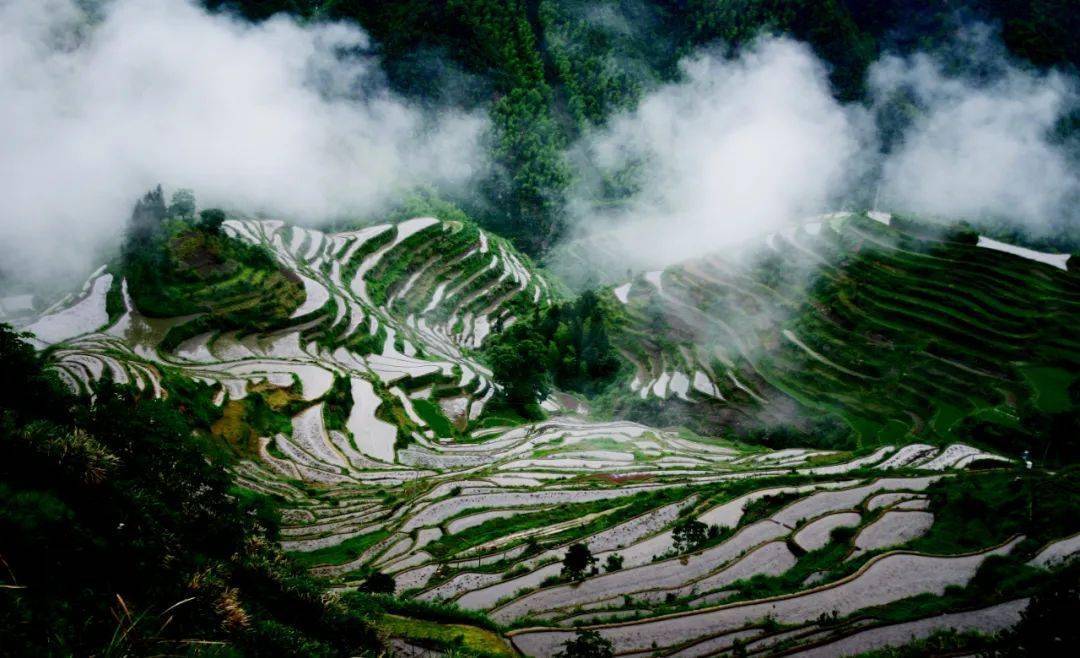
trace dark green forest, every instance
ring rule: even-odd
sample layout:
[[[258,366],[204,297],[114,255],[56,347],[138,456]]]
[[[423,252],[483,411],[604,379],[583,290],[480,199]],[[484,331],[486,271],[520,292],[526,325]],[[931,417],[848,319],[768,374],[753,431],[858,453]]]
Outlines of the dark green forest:
[[[504,388],[500,395],[515,410],[527,417],[542,417],[537,405],[554,388],[591,395],[599,392],[612,381],[621,364],[608,336],[608,325],[615,321],[612,311],[604,308],[599,297],[591,291],[587,291],[575,300],[543,308],[537,307],[531,315],[494,335],[485,348],[487,358],[492,367],[495,380]]]

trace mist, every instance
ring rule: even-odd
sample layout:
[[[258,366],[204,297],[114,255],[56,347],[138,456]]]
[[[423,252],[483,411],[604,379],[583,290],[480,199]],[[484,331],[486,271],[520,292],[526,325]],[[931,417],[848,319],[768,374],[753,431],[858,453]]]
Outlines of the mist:
[[[368,36],[354,24],[302,23],[281,15],[259,24],[202,9],[191,0],[0,0],[0,277],[36,282],[79,277],[115,251],[134,199],[157,183],[195,189],[200,205],[309,223],[378,214],[415,186],[429,186],[466,195],[491,168],[483,141],[489,128],[483,106],[457,102],[454,88],[424,96],[445,99],[439,108],[426,108],[390,90]],[[804,43],[766,36],[732,54],[722,47],[696,52],[680,62],[678,80],[652,87],[636,106],[587,131],[568,152],[578,178],[569,193],[567,244],[595,272],[608,260],[621,276],[740,246],[818,212],[865,208],[874,198],[881,209],[955,219],[1012,221],[1035,233],[1080,227],[1080,178],[1075,145],[1053,138],[1055,126],[1078,106],[1077,80],[1061,72],[1040,73],[1008,62],[988,30],[975,30],[976,38],[958,35],[961,64],[930,55],[886,56],[869,68],[865,103],[840,104],[830,90],[827,68]],[[617,34],[632,34],[649,20],[623,7],[590,10],[590,20]],[[903,107],[905,120],[883,141],[881,117],[891,107]],[[450,65],[435,57],[425,71]],[[645,66],[630,57],[622,69]]]
[[[857,166],[870,118],[864,109],[837,104],[830,92],[826,71],[807,46],[789,39],[762,39],[732,60],[717,52],[699,54],[680,63],[682,79],[647,94],[636,109],[613,118],[607,127],[583,138],[580,153],[608,176],[627,176],[637,188],[629,200],[601,215],[591,201],[597,197],[601,179],[584,180],[577,192],[578,235],[595,235],[593,241],[615,244],[629,268],[652,269],[733,245],[830,206],[847,185],[849,172]]]
[[[10,278],[39,281],[90,271],[119,240],[135,198],[157,183],[194,189],[203,208],[216,206],[307,222],[377,212],[412,186],[465,187],[487,166],[481,140],[487,127],[483,113],[454,110],[426,111],[388,90],[366,34],[354,26],[341,24],[302,25],[282,15],[256,25],[224,14],[211,14],[187,0],[114,0],[110,2],[77,2],[73,0],[3,0],[0,4],[0,269]]]
[[[1012,222],[1036,235],[1080,224],[1080,171],[1068,152],[1069,145],[1053,139],[1054,126],[1077,104],[1077,81],[1057,72],[1042,74],[1008,65],[997,53],[987,62],[995,71],[988,76],[968,77],[946,75],[942,64],[923,53],[906,59],[891,57],[879,61],[870,71],[869,80],[873,96],[880,104],[900,93],[922,110],[882,165],[879,203],[893,210],[933,215],[945,218]]]
[[[806,45],[784,38],[764,37],[732,56],[716,51],[699,53],[681,62],[681,79],[648,92],[636,108],[613,117],[609,124],[586,135],[576,149],[580,170],[598,172],[582,179],[575,192],[571,215],[575,218],[566,250],[555,263],[579,283],[606,279],[572,270],[582,262],[603,264],[621,278],[628,271],[657,269],[710,253],[739,250],[747,240],[759,245],[767,233],[820,213],[878,205],[880,210],[917,213],[944,221],[987,220],[1012,224],[1034,234],[1080,226],[1080,176],[1070,145],[1054,137],[1055,126],[1077,105],[1076,80],[1059,72],[1040,73],[1011,64],[993,44],[992,32],[983,28],[957,45],[968,50],[967,61],[946,63],[927,54],[883,57],[869,68],[868,97],[864,103],[842,105],[831,95],[825,67]],[[887,146],[883,142],[881,113],[900,98],[908,115]],[[597,203],[612,186],[632,192],[617,201]]]

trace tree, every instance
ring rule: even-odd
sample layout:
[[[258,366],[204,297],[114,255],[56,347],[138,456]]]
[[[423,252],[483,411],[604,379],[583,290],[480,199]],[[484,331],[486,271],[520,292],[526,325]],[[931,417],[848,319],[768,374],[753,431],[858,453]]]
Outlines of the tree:
[[[396,587],[395,579],[391,576],[376,570],[366,578],[359,587],[360,591],[378,594],[393,594]]]
[[[681,553],[688,552],[695,549],[706,542],[708,529],[705,523],[695,520],[689,520],[675,526],[673,533],[674,547]]]
[[[71,395],[8,325],[0,324],[0,361],[5,367],[4,385],[18,386],[17,395],[0,395],[0,619],[2,655],[169,655],[192,638],[223,644],[221,655],[346,657],[374,653],[381,642],[361,614],[324,600],[321,585],[276,546],[278,514],[269,498],[239,487],[217,454],[203,450],[205,437],[187,414],[195,402],[180,388],[171,389],[169,399],[150,399],[136,388],[98,382],[93,399]]]
[[[226,218],[224,211],[217,209],[205,209],[200,214],[200,218],[199,227],[209,233],[214,234],[220,233],[222,225]]]
[[[1021,614],[1021,621],[1016,627],[998,638],[998,645],[983,655],[989,658],[1053,656],[1070,655],[1069,647],[1076,647],[1080,639],[1080,633],[1075,622],[1080,616],[1080,563],[1074,563],[1058,573],[1048,588],[1033,596],[1029,605]]]
[[[158,230],[162,221],[167,215],[162,188],[159,184],[138,200],[133,210],[129,223],[129,238],[133,247],[137,248],[142,246],[154,236]]]
[[[575,543],[569,547],[562,563],[563,565],[562,573],[576,580],[584,577],[585,573],[597,560],[586,545],[582,543]]]
[[[185,219],[193,219],[196,207],[196,199],[193,191],[189,189],[179,189],[172,195],[170,204],[168,210],[168,215],[172,217],[177,217]]]
[[[616,554],[610,554],[605,563],[605,568],[607,572],[614,572],[622,569],[624,560],[623,556]]]
[[[546,359],[547,352],[543,343],[523,326],[514,325],[499,335],[499,338],[488,351],[488,358],[492,368],[494,381],[502,387],[505,398],[509,405],[525,415],[532,416],[538,414],[534,408],[538,401],[547,396],[550,386],[547,374]]]
[[[521,412],[525,412],[545,396],[551,386],[592,395],[600,392],[614,380],[620,364],[607,332],[606,311],[594,293],[586,292],[576,301],[551,305],[520,318],[515,324],[493,336],[484,346],[495,374],[494,378],[503,388],[506,401]]]
[[[557,658],[610,658],[615,655],[612,643],[595,631],[581,631],[572,639],[564,643],[562,651],[556,654]]]

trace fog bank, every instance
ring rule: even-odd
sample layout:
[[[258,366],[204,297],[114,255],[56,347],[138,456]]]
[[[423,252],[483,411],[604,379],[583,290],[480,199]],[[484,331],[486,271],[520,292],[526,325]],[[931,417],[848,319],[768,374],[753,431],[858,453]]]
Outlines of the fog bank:
[[[636,109],[613,118],[607,127],[587,136],[580,145],[581,157],[589,159],[610,178],[630,180],[638,188],[628,201],[604,212],[592,204],[605,180],[584,180],[578,191],[578,235],[600,233],[599,242],[611,242],[626,258],[627,267],[654,268],[735,244],[832,205],[845,188],[864,146],[869,116],[865,109],[841,106],[831,95],[825,69],[807,46],[787,39],[764,39],[731,60],[717,53],[702,53],[681,63],[683,79],[649,92]]]
[[[1039,74],[999,62],[998,71],[988,79],[971,79],[947,75],[940,64],[924,54],[905,59],[891,57],[881,60],[870,71],[869,82],[875,98],[880,102],[901,94],[922,109],[883,164],[879,202],[890,209],[955,218],[1003,220],[1023,225],[1035,234],[1080,223],[1080,176],[1076,162],[1070,162],[1067,145],[1052,138],[1056,124],[1077,102],[1076,81],[1058,73]]]
[[[783,38],[765,37],[730,58],[716,52],[699,54],[682,62],[682,79],[648,93],[636,109],[623,113],[582,139],[577,152],[582,170],[599,172],[581,181],[571,213],[575,220],[567,248],[556,263],[581,282],[581,263],[606,263],[615,273],[653,269],[764,237],[768,232],[813,215],[840,209],[863,209],[876,197],[879,209],[941,217],[947,220],[1008,221],[1036,234],[1080,227],[1080,176],[1073,145],[1053,136],[1056,124],[1077,106],[1076,80],[1058,72],[1040,73],[1008,63],[985,29],[958,36],[958,47],[966,51],[968,62],[950,69],[932,56],[884,57],[870,68],[866,103],[842,105],[831,95],[824,66],[805,45]],[[882,148],[881,117],[889,109],[905,118],[892,127],[890,148]],[[597,204],[608,189],[632,189],[625,201]]]
[[[98,4],[68,0],[5,0],[0,3],[0,270],[35,279],[86,271],[100,249],[115,245],[136,197],[155,184],[194,188],[202,206],[218,205],[307,221],[376,211],[415,184],[466,186],[486,161],[479,140],[487,124],[482,114],[445,111],[432,116],[386,89],[364,33],[356,27],[339,24],[302,25],[282,16],[257,24],[207,12],[188,0],[115,0]]]

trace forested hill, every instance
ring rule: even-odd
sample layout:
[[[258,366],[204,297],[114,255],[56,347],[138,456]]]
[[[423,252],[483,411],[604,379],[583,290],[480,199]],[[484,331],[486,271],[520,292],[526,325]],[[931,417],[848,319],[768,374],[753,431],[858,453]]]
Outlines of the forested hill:
[[[602,656],[648,651],[671,656],[724,630],[762,645],[835,650],[918,624],[948,651],[1031,641],[1055,648],[1062,642],[1040,630],[1073,613],[1077,536],[1077,274],[1070,255],[1041,253],[880,213],[836,213],[769,235],[740,262],[703,258],[567,300],[558,283],[504,239],[466,220],[426,216],[329,233],[273,220],[229,218],[214,208],[197,212],[189,192],[167,204],[157,188],[137,204],[125,250],[76,293],[22,324],[23,339],[0,327],[0,354],[10,374],[0,394],[0,557],[0,621],[16,630],[19,653],[154,654],[174,645],[198,655],[363,655],[384,642],[402,657],[432,650],[470,656]],[[953,619],[982,635],[942,635]],[[774,621],[761,622],[762,608],[776,601]],[[992,641],[987,635],[1015,627],[1015,635]]]
[[[1080,213],[1076,0],[147,0],[43,2],[0,3],[0,35],[33,33],[10,50],[0,38],[0,81],[15,89],[11,155],[0,130],[0,171],[13,173],[2,195],[34,202],[0,214],[0,247],[47,272],[49,286],[15,289],[16,262],[0,264],[0,656],[596,658],[702,656],[1062,656],[1080,637]],[[468,119],[449,141],[425,139],[447,119]],[[181,189],[153,188],[125,207],[151,176]],[[76,238],[82,228],[102,239],[100,252]],[[77,271],[82,288],[61,282],[63,265]]]
[[[550,247],[565,226],[566,196],[574,176],[566,149],[584,128],[603,124],[615,111],[632,107],[645,91],[677,76],[679,59],[705,46],[739,47],[763,33],[785,34],[807,43],[828,64],[834,96],[844,101],[864,99],[867,67],[883,53],[951,51],[959,27],[978,20],[998,28],[1009,54],[1030,66],[1076,68],[1080,63],[1080,12],[1067,0],[1016,2],[1009,0],[884,0],[876,3],[853,0],[638,0],[631,2],[585,2],[581,0],[400,0],[206,0],[207,6],[261,21],[280,11],[306,19],[355,21],[371,34],[392,87],[417,101],[437,106],[454,105],[486,108],[495,130],[488,148],[498,166],[483,186],[485,201],[465,208],[485,226],[510,238],[534,257]],[[616,198],[625,192],[618,181],[607,181],[604,189]]]

